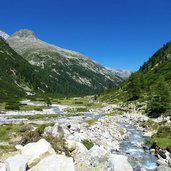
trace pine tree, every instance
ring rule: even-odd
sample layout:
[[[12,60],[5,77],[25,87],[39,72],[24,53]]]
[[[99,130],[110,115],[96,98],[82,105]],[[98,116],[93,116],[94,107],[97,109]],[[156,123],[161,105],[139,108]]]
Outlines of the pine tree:
[[[159,117],[161,114],[166,112],[170,107],[171,98],[170,97],[170,90],[168,85],[164,80],[163,78],[160,78],[157,82],[153,89],[152,88],[152,93],[150,98],[149,103],[147,106],[148,115],[151,117]]]
[[[132,74],[129,78],[128,82],[127,89],[129,96],[129,100],[135,100],[139,98],[140,96],[141,89],[139,75],[137,74]]]

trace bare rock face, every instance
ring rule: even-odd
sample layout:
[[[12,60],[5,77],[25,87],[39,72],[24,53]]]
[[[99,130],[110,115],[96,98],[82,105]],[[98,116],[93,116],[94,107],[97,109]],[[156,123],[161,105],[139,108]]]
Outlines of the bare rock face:
[[[47,157],[43,159],[36,165],[29,170],[30,171],[46,171],[44,170],[49,171],[75,171],[74,166],[73,159],[71,157],[67,157],[63,155],[55,155],[57,154],[53,155]]]
[[[51,155],[52,155],[56,154],[54,150],[51,146],[52,145],[45,140],[46,139],[42,139],[37,142],[35,143],[30,143],[24,146],[25,147],[21,146],[16,146],[16,147],[20,152],[28,161],[28,167],[30,168],[35,165],[43,159]]]
[[[20,38],[35,38],[36,40],[36,37],[34,33],[35,32],[30,31],[32,30],[24,29],[22,29],[18,31],[11,36],[12,37],[13,37],[17,38],[15,37]]]
[[[17,156],[10,157],[5,161],[6,169],[6,171],[26,171],[27,166],[27,162],[26,158],[22,155],[15,155]]]

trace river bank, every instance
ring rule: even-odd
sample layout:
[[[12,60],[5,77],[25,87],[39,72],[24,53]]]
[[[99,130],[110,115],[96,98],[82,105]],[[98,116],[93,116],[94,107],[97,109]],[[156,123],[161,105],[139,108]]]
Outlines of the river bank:
[[[167,161],[160,156],[155,157],[150,151],[149,147],[145,145],[145,140],[144,135],[149,134],[148,130],[140,126],[142,122],[147,122],[149,118],[143,115],[137,114],[125,114],[123,115],[118,115],[109,117],[93,118],[83,116],[75,117],[64,117],[53,119],[55,125],[53,126],[46,127],[41,137],[42,138],[50,135],[54,137],[58,137],[62,128],[66,142],[65,143],[69,150],[70,156],[74,159],[73,164],[76,171],[82,171],[82,168],[85,168],[85,171],[98,169],[106,171],[107,170],[116,170],[120,167],[125,163],[124,167],[128,170],[145,170],[154,171],[158,166],[158,169],[168,167],[169,169],[168,158]],[[5,157],[2,161],[2,163],[7,160]],[[87,149],[88,143],[91,148]],[[118,161],[118,157],[123,160]],[[116,162],[118,167],[116,169]],[[167,155],[170,156],[170,154]]]

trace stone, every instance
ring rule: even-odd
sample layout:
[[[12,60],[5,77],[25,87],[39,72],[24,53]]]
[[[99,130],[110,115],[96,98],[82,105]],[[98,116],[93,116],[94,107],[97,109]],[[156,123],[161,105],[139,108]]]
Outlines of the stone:
[[[160,149],[158,152],[159,155],[164,159],[166,159],[166,155],[165,152],[167,151]]]
[[[141,168],[140,171],[148,171],[144,168]]]
[[[128,160],[127,156],[114,154],[111,154],[109,157],[109,164],[111,168],[112,169],[114,170],[112,171],[133,171],[133,169],[128,161]]]
[[[71,157],[67,157],[63,155],[55,155],[57,154],[53,155],[47,157],[43,159],[36,165],[30,169],[28,170],[31,171],[75,171],[74,166],[73,159]]]
[[[74,151],[76,149],[76,145],[75,141],[70,140],[66,140],[66,144],[65,144],[67,148],[70,152]]]
[[[49,143],[44,139],[40,139],[38,142],[34,143],[30,143],[24,146],[25,147],[21,146],[17,146],[18,150],[19,149],[21,154],[28,160],[28,164],[29,168],[35,165],[41,160],[50,155],[56,154],[53,148],[52,148],[50,143]]]
[[[148,132],[145,132],[143,136],[146,137],[153,137],[151,136],[155,133],[151,131],[146,131]]]
[[[168,160],[168,164],[171,168],[171,159]]]
[[[0,171],[6,171],[6,168],[5,163],[0,163]]]
[[[87,148],[84,146],[85,145],[79,142],[76,142],[76,150],[73,152],[80,153],[88,152]]]
[[[27,162],[26,158],[22,155],[15,155],[17,156],[10,157],[5,161],[6,171],[26,171],[27,166]]]
[[[167,160],[169,161],[171,154],[167,151],[166,150],[165,155]]]
[[[171,168],[166,166],[161,166],[157,167],[156,171],[171,171]]]
[[[52,135],[54,137],[59,137],[60,135],[61,128],[57,122],[53,127],[51,126],[46,127],[44,131],[44,135]]]
[[[94,145],[89,151],[91,159],[94,161],[96,160],[101,163],[101,162],[105,162],[103,161],[107,160],[108,153],[107,152],[102,146]]]
[[[158,166],[159,165],[163,165],[167,166],[168,165],[165,159],[164,159],[160,157],[157,161]]]

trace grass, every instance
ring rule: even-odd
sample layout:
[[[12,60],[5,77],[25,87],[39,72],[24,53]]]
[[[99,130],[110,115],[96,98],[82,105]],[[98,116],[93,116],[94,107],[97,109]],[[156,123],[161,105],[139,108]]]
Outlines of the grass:
[[[0,103],[0,110],[5,110],[5,103]]]
[[[155,141],[159,147],[163,147],[163,148],[167,147],[171,147],[171,138],[169,138],[165,137],[167,138],[161,137],[162,138],[158,137],[153,137],[150,142],[150,144],[154,143]]]
[[[92,125],[97,124],[95,123],[99,120],[97,118],[93,118],[93,119],[86,120],[85,122],[89,124],[90,125]]]
[[[124,112],[117,110],[119,111],[115,110],[117,111],[112,111],[114,112],[104,114],[103,116],[108,116],[108,117],[112,116],[119,115],[123,114]]]
[[[84,143],[84,145],[88,150],[92,148],[94,145],[95,144],[91,141],[86,139],[87,140],[83,140],[81,141],[83,145]]]
[[[159,127],[156,134],[153,135],[150,140],[149,139],[147,143],[150,144],[156,143],[159,147],[164,147],[164,148],[168,147],[171,148],[171,127],[169,126],[159,126]]]
[[[161,126],[159,124],[150,119],[149,120],[141,124],[141,126],[147,129],[152,130],[156,130]]]
[[[0,142],[6,142],[10,140],[10,137],[13,133],[18,131],[21,126],[23,126],[23,124],[3,124],[5,125],[1,125],[0,128]]]
[[[14,146],[19,142],[13,142],[13,138],[19,137],[18,138],[17,140],[19,140],[21,136],[23,136],[27,131],[32,129],[34,127],[39,128],[39,130],[44,130],[44,128],[48,126],[52,126],[55,124],[49,123],[47,124],[40,124],[42,125],[34,124],[4,124],[0,126],[0,141],[1,145],[0,146],[0,150],[2,150],[6,149],[6,151],[13,149],[14,149]],[[5,145],[2,145],[3,143],[6,144],[6,142],[9,142],[9,146]]]
[[[53,103],[57,103],[63,105],[69,105],[74,106],[72,105],[83,106],[88,106],[90,104],[90,100],[93,98],[90,96],[86,96],[84,97],[67,98],[62,98],[54,99],[56,98],[51,99],[52,104]]]
[[[76,112],[88,112],[88,109],[84,107],[85,108],[81,107],[83,108],[79,107],[81,108],[67,108],[66,107],[65,112],[71,112],[69,113]]]
[[[81,115],[83,114],[72,113],[74,114],[40,114],[32,115],[20,116],[22,115],[14,116],[13,116],[9,118],[16,119],[24,119],[33,120],[44,119],[48,118],[46,119],[50,118],[65,117],[82,116]]]

